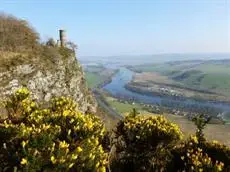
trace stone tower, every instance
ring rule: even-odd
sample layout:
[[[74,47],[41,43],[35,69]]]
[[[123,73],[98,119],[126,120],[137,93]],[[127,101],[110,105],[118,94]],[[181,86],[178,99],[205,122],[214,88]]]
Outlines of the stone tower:
[[[59,30],[60,42],[61,47],[64,47],[66,42],[66,31],[64,30]]]

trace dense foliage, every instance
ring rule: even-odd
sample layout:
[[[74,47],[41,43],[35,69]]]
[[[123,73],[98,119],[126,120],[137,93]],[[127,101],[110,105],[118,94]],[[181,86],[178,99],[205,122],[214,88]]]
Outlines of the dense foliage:
[[[182,139],[182,134],[178,126],[168,121],[162,116],[153,116],[147,117],[136,114],[135,110],[133,113],[125,117],[124,121],[122,121],[118,124],[115,137],[114,142],[116,148],[116,152],[115,154],[119,155],[113,161],[112,167],[116,168],[119,167],[119,171],[135,171],[133,170],[142,171],[154,171],[158,169],[164,168],[165,163],[168,159],[165,157],[161,157],[161,155],[166,155],[167,153],[166,147],[168,148],[175,144],[177,141]],[[164,158],[161,161],[160,158]],[[155,158],[158,157],[158,159]]]
[[[216,141],[209,142],[204,138],[203,129],[210,119],[205,116],[201,116],[194,118],[194,122],[197,127],[197,131],[195,136],[191,136],[187,140],[182,140],[182,134],[178,126],[169,122],[162,116],[157,116],[151,117],[139,116],[135,111],[130,114],[122,121],[118,124],[115,135],[113,146],[114,146],[113,153],[110,159],[112,171],[190,171],[230,171],[230,148]]]
[[[196,136],[192,136],[187,140],[185,141],[180,144],[175,146],[171,153],[172,153],[173,157],[170,165],[171,165],[170,169],[172,170],[183,171],[183,170],[188,171],[206,171],[210,172],[223,171],[229,171],[230,169],[230,149],[226,146],[217,142],[218,141],[209,142],[205,141],[199,142],[199,140]]]
[[[69,169],[74,169],[78,171],[105,171],[105,167],[107,163],[107,155],[104,151],[101,143],[105,132],[105,128],[98,118],[89,114],[84,115],[78,111],[76,111],[76,104],[70,99],[62,97],[53,99],[50,103],[51,105],[47,108],[40,108],[38,104],[30,98],[30,94],[28,90],[23,88],[16,92],[5,104],[8,111],[8,117],[1,126],[0,133],[0,142],[1,146],[0,153],[1,158],[0,166],[1,168],[9,171],[13,171],[13,168],[24,171],[42,171],[47,170],[62,171],[66,171]]]
[[[183,139],[183,135],[178,126],[168,121],[162,116],[145,116],[138,114],[135,110],[118,123],[114,133],[110,134],[106,133],[104,126],[99,118],[90,114],[83,114],[77,110],[77,106],[71,99],[63,97],[55,98],[47,104],[42,104],[37,102],[31,98],[31,93],[25,88],[21,88],[6,101],[3,103],[7,111],[7,116],[0,124],[0,171],[102,171],[110,170],[115,172],[126,171],[204,171],[230,171],[230,148],[216,141],[210,142],[206,140],[204,135],[203,130],[208,120],[202,116],[197,117],[194,121],[197,127],[196,135],[191,136],[187,139]]]

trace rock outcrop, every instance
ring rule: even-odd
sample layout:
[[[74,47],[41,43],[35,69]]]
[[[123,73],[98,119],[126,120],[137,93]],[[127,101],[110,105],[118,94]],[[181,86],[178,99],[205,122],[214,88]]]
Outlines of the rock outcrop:
[[[80,111],[85,112],[87,111],[94,112],[96,111],[97,105],[95,100],[88,88],[87,88],[82,69],[78,61],[73,53],[67,57],[57,54],[51,58],[46,55],[41,57],[41,55],[34,57],[23,56],[20,54],[2,53],[0,51],[0,57],[1,61],[0,68],[0,99],[4,98],[11,94],[15,90],[24,86],[31,90],[33,97],[39,100],[43,100],[48,101],[54,96],[65,96],[70,97],[78,103]]]

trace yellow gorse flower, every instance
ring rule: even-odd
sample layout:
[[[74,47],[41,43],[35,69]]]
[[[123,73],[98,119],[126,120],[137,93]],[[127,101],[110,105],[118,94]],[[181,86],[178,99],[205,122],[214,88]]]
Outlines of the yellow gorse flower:
[[[16,91],[16,95],[25,94],[27,95],[28,94],[29,96],[30,92],[27,88],[23,87],[21,88]]]
[[[70,115],[71,111],[70,110],[66,110],[63,112],[63,116],[67,116]]]
[[[195,136],[191,136],[191,139],[194,143],[198,143],[198,138]]]
[[[98,168],[100,164],[100,162],[97,162],[96,164],[96,168]]]
[[[57,163],[56,162],[56,160],[54,156],[50,156],[52,157],[50,159],[53,164]]]
[[[72,168],[74,164],[75,163],[71,163],[69,166],[69,168]]]
[[[76,150],[77,150],[78,153],[82,152],[83,150],[79,145]]]
[[[71,155],[72,160],[76,160],[78,157],[78,155],[74,154]]]
[[[144,140],[150,135],[154,134],[159,135],[161,132],[161,135],[169,135],[172,137],[174,137],[179,140],[182,139],[183,135],[181,131],[180,130],[179,126],[168,121],[167,120],[165,117],[158,115],[160,116],[149,116],[147,117],[143,115],[138,115],[134,117],[127,116],[124,121],[124,125],[127,131],[131,130],[129,131],[137,130],[136,137],[139,140]],[[158,134],[154,132],[158,132],[159,134]],[[138,126],[138,130],[137,128]]]
[[[69,146],[69,144],[64,141],[62,141],[59,143],[59,147],[62,148],[68,148]]]
[[[21,162],[19,163],[22,165],[26,165],[28,162],[26,158],[22,158]]]
[[[8,124],[6,120],[4,120],[4,126],[5,128],[9,128],[11,126],[9,122]]]
[[[100,167],[98,170],[98,172],[106,172],[106,168],[104,167]]]
[[[23,148],[28,144],[28,141],[22,141],[21,144]]]

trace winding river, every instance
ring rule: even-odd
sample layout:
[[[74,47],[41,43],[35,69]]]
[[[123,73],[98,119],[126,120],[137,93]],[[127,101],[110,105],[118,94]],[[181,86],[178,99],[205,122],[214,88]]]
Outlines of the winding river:
[[[123,98],[127,100],[128,99],[132,99],[136,101],[148,104],[159,104],[161,105],[163,101],[172,101],[172,102],[177,104],[178,105],[199,106],[215,108],[219,109],[223,112],[224,112],[222,117],[226,120],[230,120],[230,116],[224,115],[226,112],[230,112],[230,105],[225,103],[217,102],[202,101],[202,102],[190,99],[176,100],[173,99],[168,97],[150,96],[143,95],[135,92],[130,91],[125,88],[125,85],[132,80],[133,72],[127,69],[128,68],[121,67],[118,73],[112,78],[112,82],[111,82],[103,87],[105,90],[109,92],[114,96],[122,99]]]

